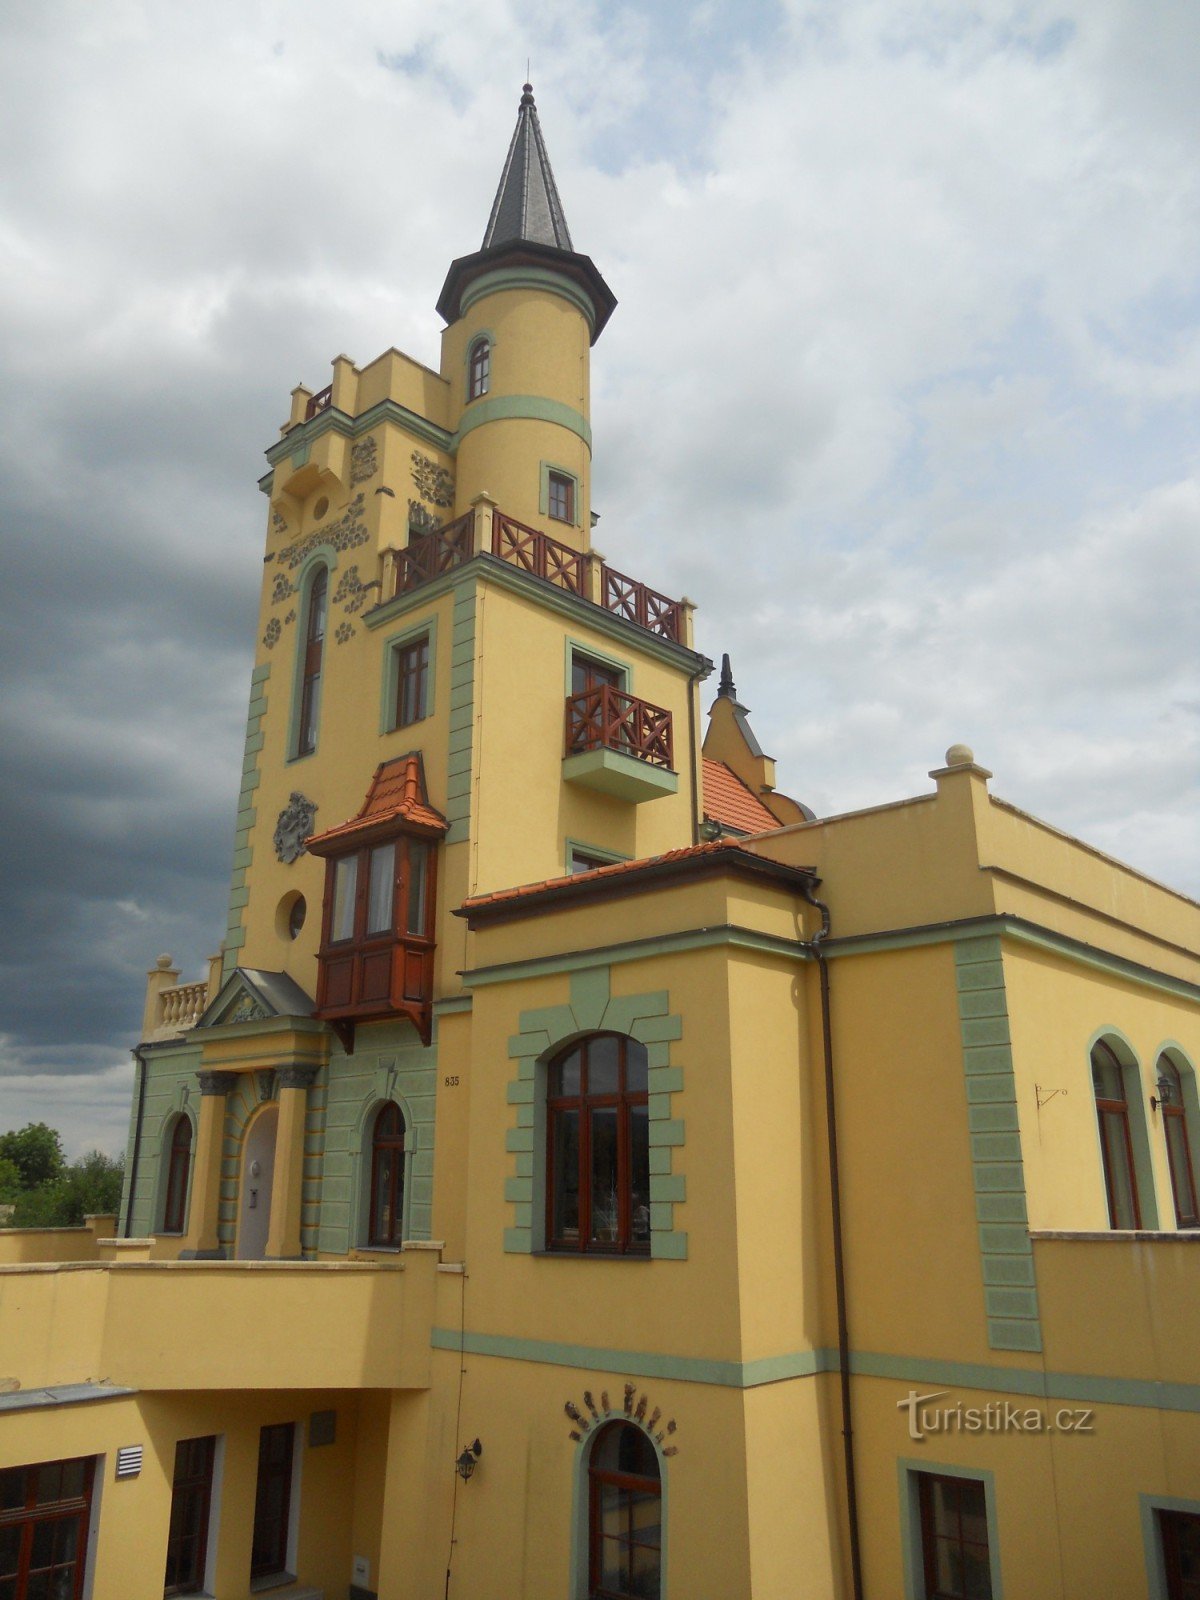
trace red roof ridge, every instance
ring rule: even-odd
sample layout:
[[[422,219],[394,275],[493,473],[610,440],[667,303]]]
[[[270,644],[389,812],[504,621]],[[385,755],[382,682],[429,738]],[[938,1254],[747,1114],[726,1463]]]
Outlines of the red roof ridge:
[[[409,752],[380,763],[375,770],[362,805],[354,817],[306,840],[306,847],[311,851],[334,841],[348,838],[391,822],[403,822],[415,826],[444,832],[449,827],[446,818],[428,803],[420,752]]]
[[[483,906],[515,900],[522,897],[585,882],[589,883],[623,875],[655,865],[732,850],[742,850],[742,840],[721,839],[679,848],[653,856],[606,864],[580,873],[566,874],[553,878],[511,887],[466,899],[460,909],[467,911]]]

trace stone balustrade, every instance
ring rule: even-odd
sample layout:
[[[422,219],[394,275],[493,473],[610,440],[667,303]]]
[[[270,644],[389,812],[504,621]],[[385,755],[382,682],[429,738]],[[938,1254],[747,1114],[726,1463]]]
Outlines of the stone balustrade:
[[[142,1035],[144,1041],[158,1041],[179,1037],[194,1027],[211,999],[215,996],[220,982],[221,958],[220,954],[209,958],[208,978],[189,983],[179,983],[180,971],[173,966],[170,955],[159,956],[155,967],[149,971]]]

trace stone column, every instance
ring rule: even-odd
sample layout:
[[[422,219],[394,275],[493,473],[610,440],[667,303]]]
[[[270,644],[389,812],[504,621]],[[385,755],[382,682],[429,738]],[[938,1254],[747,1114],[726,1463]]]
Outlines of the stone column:
[[[237,1074],[225,1071],[201,1070],[198,1075],[201,1093],[197,1142],[194,1154],[187,1233],[180,1253],[181,1259],[218,1258],[224,1256],[217,1237],[226,1098],[236,1084]]]
[[[277,1259],[298,1259],[301,1254],[301,1213],[307,1092],[317,1075],[316,1066],[292,1066],[280,1067],[277,1078],[279,1089],[279,1119],[277,1131],[270,1220],[265,1256]]]

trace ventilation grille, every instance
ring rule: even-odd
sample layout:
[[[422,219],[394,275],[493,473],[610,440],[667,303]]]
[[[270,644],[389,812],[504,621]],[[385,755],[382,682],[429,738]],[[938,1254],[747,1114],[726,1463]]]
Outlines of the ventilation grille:
[[[116,1475],[117,1479],[132,1477],[139,1475],[142,1469],[143,1453],[143,1446],[139,1444],[118,1448],[116,1459]]]

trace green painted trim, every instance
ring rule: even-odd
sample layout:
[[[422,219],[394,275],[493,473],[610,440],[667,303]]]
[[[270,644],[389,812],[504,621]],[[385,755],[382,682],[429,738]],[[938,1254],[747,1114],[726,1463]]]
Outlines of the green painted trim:
[[[797,1378],[806,1378],[828,1369],[829,1352],[814,1350],[744,1362],[572,1344],[468,1331],[464,1340],[458,1329],[434,1327],[431,1332],[431,1348],[457,1352],[461,1346],[470,1354],[639,1377],[656,1378],[742,1389]]]
[[[453,437],[451,448],[456,452],[465,437],[477,428],[491,422],[513,420],[529,420],[560,426],[576,436],[591,450],[591,428],[583,414],[559,401],[536,395],[489,395],[470,402]]]
[[[1200,1515],[1200,1500],[1156,1494],[1140,1494],[1139,1507],[1148,1584],[1148,1600],[1170,1600],[1164,1554],[1156,1513],[1160,1511],[1185,1513],[1194,1516]]]
[[[466,579],[454,585],[451,633],[451,658],[454,663],[450,671],[449,699],[451,736],[457,733],[470,734],[470,740],[464,739],[455,753],[454,770],[449,779],[445,811],[449,825],[446,837],[447,845],[462,842],[470,837],[474,766],[475,683],[475,649],[477,592],[476,569],[469,572]]]
[[[505,1202],[517,1207],[511,1226],[504,1230],[504,1250],[513,1254],[545,1251],[546,1131],[546,1065],[560,1047],[590,1032],[607,1031],[638,1036],[639,1026],[661,1041],[660,1050],[669,1051],[669,1040],[682,1038],[682,1018],[670,1015],[670,997],[665,990],[630,996],[612,996],[610,968],[594,961],[569,973],[568,1003],[520,1012],[518,1020],[520,1032],[509,1037],[508,1056],[517,1062],[517,1076],[506,1085],[506,1102],[517,1107],[517,1125],[506,1132],[506,1151],[515,1158],[509,1176],[529,1180],[531,1205],[526,1209],[506,1183]],[[686,1234],[674,1228],[674,1203],[684,1201],[684,1177],[672,1174],[672,1151],[684,1145],[684,1121],[670,1118],[670,1096],[683,1090],[683,1071],[677,1065],[670,1083],[656,1086],[655,1109],[661,1116],[650,1123],[651,1165],[659,1185],[651,1205],[651,1257],[663,1259],[687,1259]],[[664,1152],[666,1160],[653,1161],[656,1147]]]
[[[511,266],[498,268],[480,275],[464,290],[459,303],[459,318],[464,316],[484,295],[510,290],[529,289],[542,290],[559,296],[575,306],[584,316],[588,324],[590,339],[595,340],[595,308],[591,299],[574,281],[548,268],[532,266],[517,267]]]
[[[572,871],[572,863],[575,851],[594,858],[605,864],[614,864],[626,861],[632,858],[582,840],[567,836],[564,840],[564,873],[569,876]]]
[[[381,736],[398,731],[407,731],[434,714],[435,705],[438,617],[435,611],[419,621],[411,621],[406,627],[384,639],[382,653],[382,680],[379,729]],[[399,654],[405,646],[425,635],[429,643],[425,703],[423,716],[400,728],[394,720],[397,706]]]
[[[473,331],[464,346],[461,361],[461,375],[463,402],[464,408],[476,404],[489,394],[492,374],[491,357],[497,346],[497,341],[492,330],[487,327],[480,327]],[[481,339],[487,341],[489,346],[489,360],[488,383],[482,393],[473,399],[469,398],[470,378],[473,350]]]
[[[253,850],[248,846],[249,829],[242,820],[247,816],[256,817],[255,809],[246,802],[260,782],[259,759],[264,740],[263,727],[267,706],[266,686],[271,670],[271,662],[262,662],[252,669],[250,689],[250,710],[247,717],[243,766],[243,778],[239,795],[234,851],[232,856],[230,889],[227,905],[227,926],[222,965],[222,984],[230,977],[237,964],[237,952],[245,943],[244,915],[249,896],[245,886],[246,870],[250,863]]]
[[[980,1482],[984,1488],[991,1589],[992,1600],[1004,1600],[1000,1561],[1000,1534],[997,1513],[994,1472],[987,1469],[936,1462],[925,1458],[898,1458],[899,1496],[905,1600],[926,1600],[919,1497],[919,1476],[924,1475],[939,1475]]]
[[[566,526],[578,528],[582,526],[582,485],[578,474],[569,468],[554,462],[543,460],[539,462],[539,513],[553,521],[561,522]],[[573,485],[572,496],[573,517],[569,520],[552,517],[550,511],[549,477],[551,472],[569,479]]]
[[[1007,1147],[1004,1154],[972,1142],[971,1150],[985,1317],[990,1347],[998,1349],[1040,1351],[1042,1344],[1035,1281],[1022,1289],[993,1287],[1010,1270],[1007,1263],[1014,1256],[1032,1264],[1032,1245],[1027,1233],[1027,1201],[1022,1160]],[[954,946],[955,972],[966,1099],[969,1110],[981,1104],[1008,1109],[1019,1147],[1019,1118],[1007,1012],[1007,1005],[1000,937],[997,933],[988,938],[959,940]]]
[[[470,1013],[473,1008],[473,996],[468,994],[447,997],[433,1002],[433,1012],[435,1016],[460,1013]]]
[[[613,749],[595,748],[565,757],[562,764],[562,777],[565,782],[571,782],[630,803],[638,803],[678,793],[678,773]]]
[[[722,925],[696,929],[605,946],[465,970],[461,975],[465,986],[472,988],[523,980],[527,978],[573,972],[600,964],[614,965],[700,949],[725,947],[778,957],[794,962],[812,959],[807,947],[798,941],[772,935],[766,935],[738,925]]]
[[[331,545],[321,544],[313,549],[303,563],[294,583],[297,619],[293,643],[293,659],[285,757],[287,763],[306,760],[317,752],[320,742],[320,720],[325,694],[325,678],[329,663],[330,625],[333,603],[333,588],[332,575],[338,564],[337,552]],[[328,574],[326,596],[326,631],[322,649],[320,685],[316,716],[316,740],[312,751],[301,753],[297,751],[303,683],[303,670],[311,589],[317,570],[323,567]]]
[[[634,679],[633,666],[627,658],[609,656],[586,641],[567,635],[564,639],[564,697],[569,698],[572,693],[574,659],[577,655],[600,665],[621,675],[620,689],[625,693],[634,694]]]
[[[353,419],[331,406],[289,432],[265,451],[266,460],[273,468],[282,460],[290,458],[300,445],[309,445],[326,432],[334,432],[352,440],[381,423],[390,422],[400,427],[421,441],[447,453],[453,453],[455,446],[454,434],[394,401],[386,398]],[[259,480],[259,487],[270,493],[272,473]]]
[[[1125,980],[1200,1005],[1200,985],[1106,951],[1011,914],[998,914],[984,917],[832,939],[824,946],[827,957],[841,957],[944,943],[1000,937],[1043,950],[1086,967],[1118,976]]]
[[[588,1600],[593,1591],[590,1579],[591,1532],[591,1500],[589,1471],[592,1449],[601,1429],[610,1421],[625,1422],[639,1429],[650,1441],[656,1454],[659,1480],[659,1596],[669,1595],[668,1559],[670,1542],[669,1489],[668,1461],[660,1443],[663,1434],[654,1435],[646,1426],[622,1411],[607,1409],[599,1417],[599,1421],[590,1425],[584,1421],[581,1431],[573,1431],[571,1437],[577,1441],[572,1468],[572,1526],[569,1600]]]

